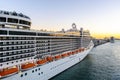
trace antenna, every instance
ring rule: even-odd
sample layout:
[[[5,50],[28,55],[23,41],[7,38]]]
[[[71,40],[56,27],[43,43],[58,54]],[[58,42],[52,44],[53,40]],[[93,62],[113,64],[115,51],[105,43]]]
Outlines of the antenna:
[[[73,30],[74,29],[76,29],[76,24],[74,22],[72,25]]]

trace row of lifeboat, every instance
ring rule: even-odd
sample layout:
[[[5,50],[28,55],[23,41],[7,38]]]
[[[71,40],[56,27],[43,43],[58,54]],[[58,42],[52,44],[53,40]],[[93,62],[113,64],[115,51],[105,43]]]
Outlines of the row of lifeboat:
[[[26,70],[37,66],[38,65],[42,65],[46,63],[51,62],[55,60],[58,60],[62,58],[68,57],[68,56],[76,54],[85,50],[84,48],[79,48],[81,49],[77,49],[71,52],[61,53],[63,54],[58,54],[54,56],[46,56],[45,58],[38,60],[35,62],[30,62],[23,64],[22,63],[20,67],[16,66],[13,67],[0,70],[0,77],[4,77],[9,75],[14,74],[19,72],[19,68],[21,70]]]

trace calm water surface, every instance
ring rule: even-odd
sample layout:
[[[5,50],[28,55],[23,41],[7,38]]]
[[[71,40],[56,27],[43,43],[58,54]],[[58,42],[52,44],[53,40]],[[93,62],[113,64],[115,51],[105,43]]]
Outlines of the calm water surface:
[[[72,67],[66,70],[62,73],[58,75],[51,79],[52,80],[120,80],[120,41],[116,41],[115,43],[108,43],[95,47],[85,59],[79,63]]]

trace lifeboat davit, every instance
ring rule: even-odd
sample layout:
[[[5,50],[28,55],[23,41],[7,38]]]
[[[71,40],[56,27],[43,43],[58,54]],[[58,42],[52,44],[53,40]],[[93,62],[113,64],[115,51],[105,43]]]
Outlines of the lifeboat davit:
[[[47,61],[51,62],[52,60],[53,62],[53,57],[52,56],[48,56],[46,57]]]
[[[56,55],[55,58],[57,60],[61,58],[61,55]]]
[[[42,60],[38,60],[37,63],[39,65],[41,65],[47,63],[47,60],[45,59],[40,59]]]
[[[31,68],[35,67],[37,65],[34,63],[26,63],[21,65],[21,69],[25,70]]]
[[[14,66],[16,67],[8,68],[4,69],[0,71],[0,77],[3,77],[8,76],[13,74],[18,73],[19,70],[18,67]]]

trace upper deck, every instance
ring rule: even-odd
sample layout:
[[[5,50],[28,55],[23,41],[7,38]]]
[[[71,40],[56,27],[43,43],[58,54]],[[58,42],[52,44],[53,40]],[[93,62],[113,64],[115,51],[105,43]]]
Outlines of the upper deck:
[[[4,28],[5,27],[11,28],[24,29],[30,29],[31,23],[31,19],[27,16],[22,14],[22,13],[11,12],[5,11],[1,11],[0,9],[0,27]]]

